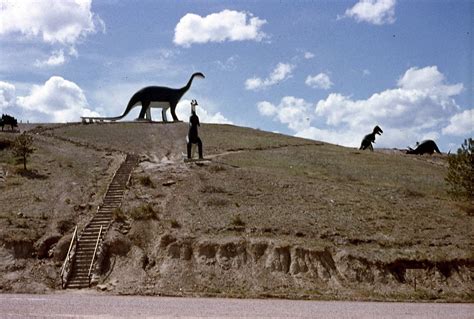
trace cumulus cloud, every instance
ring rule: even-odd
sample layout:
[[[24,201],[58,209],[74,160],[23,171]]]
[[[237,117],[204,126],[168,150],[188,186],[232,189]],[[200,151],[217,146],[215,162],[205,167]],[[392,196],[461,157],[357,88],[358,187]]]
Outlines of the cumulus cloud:
[[[316,114],[326,118],[326,124],[336,126],[344,123],[351,126],[368,125],[374,122],[383,122],[394,126],[406,128],[414,126],[425,129],[437,126],[448,116],[460,108],[451,97],[460,93],[463,88],[462,84],[449,85],[445,83],[444,75],[439,72],[436,66],[419,69],[411,68],[405,72],[398,82],[399,88],[391,89],[373,95],[365,100],[355,100],[337,93],[332,93],[324,100],[319,101],[316,106]]]
[[[296,132],[303,131],[309,128],[311,120],[313,117],[312,105],[303,99],[290,96],[284,96],[278,106],[266,101],[258,102],[257,106],[259,113],[265,116],[270,116],[284,124],[285,124],[291,129]]]
[[[410,142],[430,138],[438,138],[442,134],[460,135],[472,131],[472,110],[459,113],[460,108],[453,98],[463,90],[463,84],[449,84],[442,73],[438,71],[436,66],[422,68],[411,68],[404,73],[398,81],[398,87],[373,94],[370,98],[357,100],[338,93],[332,93],[312,106],[304,100],[293,97],[284,97],[278,106],[266,101],[258,103],[257,107],[260,114],[277,120],[293,131],[296,136],[315,139],[354,147],[358,146],[362,137],[370,132],[375,125],[380,125],[386,133],[376,141],[382,141],[378,146],[405,147]],[[299,101],[292,103],[288,101]]]
[[[218,13],[213,13],[203,17],[196,14],[189,13],[182,17],[175,28],[174,43],[180,46],[189,47],[194,43],[220,42],[229,41],[240,41],[249,40],[260,41],[267,35],[260,29],[267,21],[256,17],[249,13],[230,10],[224,10]]]
[[[64,55],[64,51],[61,49],[62,50],[57,50],[52,52],[51,56],[46,60],[41,61],[36,59],[35,66],[40,67],[57,66],[61,65],[65,63],[66,59]]]
[[[48,43],[75,44],[81,37],[85,37],[87,34],[96,32],[98,27],[103,28],[104,24],[100,17],[91,12],[91,0],[38,1],[36,0],[24,0],[20,1],[2,0],[1,3],[2,9],[0,12],[0,35],[18,33],[26,37],[40,37],[43,41]]]
[[[70,56],[77,56],[77,51],[74,46],[89,35],[101,30],[105,32],[105,24],[100,17],[91,11],[91,4],[92,0],[72,0],[50,1],[26,0],[17,1],[7,0],[0,0],[0,36],[16,39],[38,40],[51,45],[69,49],[67,52]],[[64,50],[55,50],[48,60],[40,61],[36,61],[35,65],[39,67],[60,65],[65,62],[64,54]]]
[[[61,122],[80,121],[79,116],[98,116],[100,115],[90,109],[87,100],[81,88],[75,83],[58,76],[53,76],[42,85],[34,85],[31,89],[29,95],[17,97],[15,103],[16,109],[27,117],[29,121],[50,122]]]
[[[308,76],[306,79],[305,84],[313,88],[318,88],[327,90],[331,88],[333,84],[328,75],[324,73],[320,73],[315,76]]]
[[[210,104],[207,102],[203,103],[199,103],[196,109],[196,112],[199,117],[199,122],[203,123],[226,124],[233,124],[231,120],[227,119],[221,112],[213,112],[207,108],[204,104]],[[191,100],[184,99],[179,102],[176,108],[176,114],[178,118],[187,121],[191,115]],[[171,118],[171,114],[169,110],[167,113],[168,118]]]
[[[343,17],[347,17],[354,18],[358,22],[365,22],[376,25],[391,24],[395,22],[395,10],[396,0],[361,0],[351,8],[346,10]]]
[[[315,55],[311,52],[308,51],[304,52],[304,58],[307,59],[311,59],[315,57]]]
[[[271,86],[281,82],[285,80],[290,77],[295,67],[294,65],[285,63],[279,63],[276,67],[267,78],[264,79],[257,77],[250,78],[245,81],[245,88],[248,90],[252,90],[257,91]]]
[[[454,115],[450,118],[449,125],[442,129],[442,133],[447,135],[464,136],[472,135],[474,128],[474,109],[470,109]]]
[[[14,85],[7,82],[0,81],[0,108],[1,112],[8,107],[14,104],[15,98],[15,87]]]
[[[222,114],[219,112],[213,112],[202,106],[198,105],[196,108],[196,112],[199,117],[201,123],[227,124],[233,124],[233,122],[228,119]],[[185,121],[189,120],[190,114],[191,116],[190,109],[190,104],[191,100],[184,99],[179,102],[176,111],[178,118]],[[171,114],[169,110],[167,113],[168,118],[171,118]]]

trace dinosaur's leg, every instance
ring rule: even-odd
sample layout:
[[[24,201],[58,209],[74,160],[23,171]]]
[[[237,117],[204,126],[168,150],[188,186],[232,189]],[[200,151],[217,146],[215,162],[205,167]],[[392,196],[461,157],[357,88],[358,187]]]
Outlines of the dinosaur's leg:
[[[170,104],[170,108],[172,117],[173,117],[173,121],[179,121],[179,120],[175,113],[176,104]]]
[[[141,104],[142,104],[142,108],[139,115],[138,119],[142,120],[145,119],[145,115],[147,111],[148,110],[150,105],[150,101],[142,101]]]
[[[167,109],[168,108],[163,107],[162,110],[162,118],[163,122],[168,122],[166,113]]]
[[[145,118],[150,121],[152,121],[151,112],[151,107],[148,107],[146,111]]]

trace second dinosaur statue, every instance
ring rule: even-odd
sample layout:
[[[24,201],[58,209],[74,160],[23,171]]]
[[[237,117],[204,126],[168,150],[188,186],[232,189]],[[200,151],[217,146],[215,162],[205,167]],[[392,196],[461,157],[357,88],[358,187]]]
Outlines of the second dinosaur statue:
[[[373,151],[373,148],[372,143],[375,143],[375,140],[376,134],[381,135],[381,133],[383,133],[382,129],[378,126],[375,126],[372,133],[365,135],[361,143],[361,145],[359,149],[362,150],[368,149],[372,151]]]

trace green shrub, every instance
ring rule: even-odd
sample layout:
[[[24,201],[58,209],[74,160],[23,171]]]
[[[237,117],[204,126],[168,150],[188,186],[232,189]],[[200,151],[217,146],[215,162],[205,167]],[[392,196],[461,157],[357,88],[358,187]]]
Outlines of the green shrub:
[[[121,208],[117,208],[113,210],[112,214],[114,221],[115,221],[119,223],[124,223],[127,219],[126,215],[124,213]]]
[[[464,142],[458,150],[456,155],[448,155],[448,172],[445,179],[450,187],[449,192],[454,198],[463,198],[473,200],[474,198],[474,156],[473,152],[474,148],[474,142],[472,138],[470,138],[464,141]]]
[[[139,179],[140,184],[147,187],[154,188],[154,184],[150,178],[149,176],[140,176]]]
[[[13,145],[13,152],[15,156],[21,159],[25,171],[27,170],[26,163],[27,163],[27,159],[35,150],[33,147],[33,136],[30,135],[24,132],[15,139]]]
[[[148,204],[144,204],[140,206],[133,209],[130,214],[131,218],[135,220],[144,220],[157,219],[157,213],[154,209],[153,205],[149,203]]]
[[[4,138],[0,139],[0,150],[7,149],[11,147],[12,143],[13,142],[7,139],[2,139]]]
[[[246,225],[246,223],[241,219],[240,215],[237,215],[232,218],[231,224],[238,227],[242,227]]]
[[[181,224],[175,219],[172,219],[171,222],[171,227],[174,228],[181,228]]]

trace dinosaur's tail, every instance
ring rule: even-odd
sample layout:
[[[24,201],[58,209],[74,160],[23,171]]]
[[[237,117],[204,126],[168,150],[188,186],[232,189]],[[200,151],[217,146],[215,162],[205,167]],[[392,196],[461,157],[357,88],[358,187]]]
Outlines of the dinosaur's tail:
[[[113,121],[117,121],[125,117],[130,111],[133,107],[138,101],[137,97],[134,94],[130,100],[123,114],[119,116],[113,117],[87,117],[87,119],[94,120],[102,120]]]

